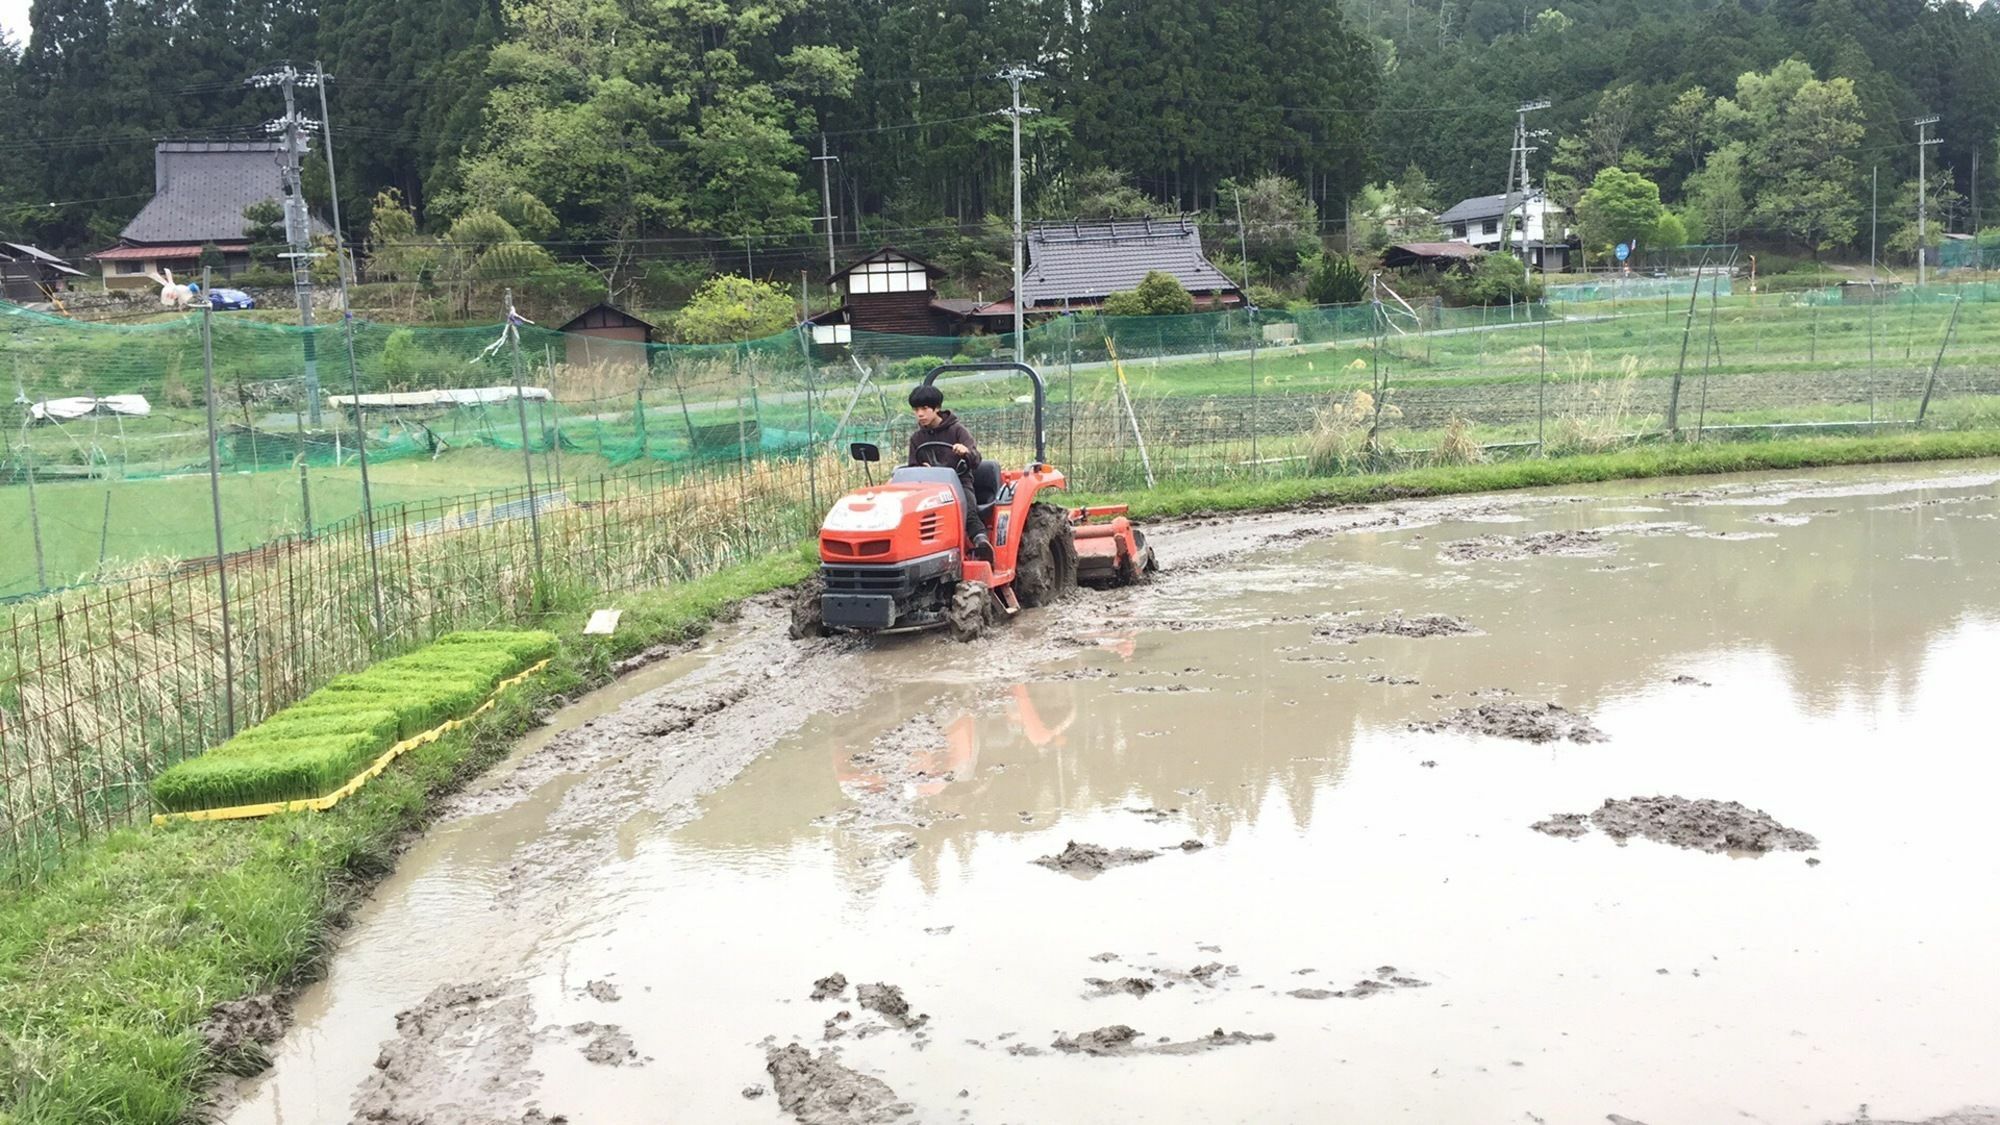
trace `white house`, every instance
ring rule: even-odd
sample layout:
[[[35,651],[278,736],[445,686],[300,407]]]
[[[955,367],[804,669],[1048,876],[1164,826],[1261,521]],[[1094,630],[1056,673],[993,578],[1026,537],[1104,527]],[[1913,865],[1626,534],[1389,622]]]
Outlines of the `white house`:
[[[1531,191],[1515,204],[1513,244],[1516,253],[1523,256],[1531,268],[1560,271],[1566,268],[1568,248],[1564,243],[1563,208],[1548,201],[1540,191]],[[1445,229],[1447,240],[1469,244],[1484,250],[1498,250],[1502,237],[1502,221],[1505,214],[1505,196],[1498,194],[1465,199],[1438,216],[1436,221]]]

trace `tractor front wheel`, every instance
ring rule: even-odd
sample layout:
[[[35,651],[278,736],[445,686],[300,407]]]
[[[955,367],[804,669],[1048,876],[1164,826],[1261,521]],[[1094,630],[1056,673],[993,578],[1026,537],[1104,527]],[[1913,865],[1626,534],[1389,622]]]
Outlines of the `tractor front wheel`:
[[[980,638],[993,616],[993,595],[987,586],[974,582],[960,582],[955,588],[948,612],[948,621],[953,637],[960,642],[969,642]]]
[[[794,640],[828,636],[830,632],[824,622],[822,606],[824,582],[821,577],[815,576],[796,588],[790,612],[789,636]]]
[[[1077,583],[1078,564],[1073,530],[1066,512],[1053,505],[1038,503],[1031,506],[1019,542],[1014,588],[1022,607],[1034,608],[1051,604],[1073,590]]]

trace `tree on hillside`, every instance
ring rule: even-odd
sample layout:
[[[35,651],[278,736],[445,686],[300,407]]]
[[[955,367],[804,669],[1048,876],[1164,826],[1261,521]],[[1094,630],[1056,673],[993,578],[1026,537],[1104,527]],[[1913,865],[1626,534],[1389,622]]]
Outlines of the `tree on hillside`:
[[[1265,274],[1289,275],[1297,271],[1302,261],[1316,255],[1319,247],[1318,211],[1297,182],[1281,175],[1267,174],[1245,184],[1226,179],[1218,186],[1219,204],[1215,217],[1223,221],[1213,233],[1236,243],[1236,205],[1240,197],[1244,239],[1250,260]]]
[[[1131,186],[1127,173],[1111,168],[1094,168],[1066,175],[1037,201],[1035,212],[1038,218],[1054,220],[1077,218],[1130,218],[1167,213],[1173,209]]]
[[[1638,241],[1642,247],[1653,245],[1666,212],[1656,183],[1640,174],[1611,167],[1600,171],[1578,202],[1576,213],[1579,236],[1592,251],[1602,252],[1614,244]]]
[[[1691,229],[1699,225],[1703,241],[1717,243],[1737,242],[1750,215],[1751,203],[1747,193],[1744,168],[1745,150],[1741,143],[1730,143],[1709,153],[1701,169],[1686,179],[1683,188],[1683,199]]]
[[[1746,73],[1738,79],[1736,99],[1718,99],[1715,109],[1718,125],[1743,140],[1756,220],[1764,228],[1794,237],[1817,253],[1851,242],[1857,234],[1860,206],[1856,193],[1856,168],[1849,154],[1864,134],[1860,105],[1851,79],[1816,79],[1807,63],[1793,58],[1764,73]]]
[[[1929,171],[1929,184],[1925,205],[1927,212],[1925,247],[1933,250],[1943,242],[1943,234],[1961,225],[1957,220],[1965,208],[1966,198],[1954,188],[1951,169],[1935,168]],[[1916,214],[1918,206],[1918,179],[1913,176],[1898,186],[1892,201],[1885,203],[1884,213],[1897,216],[1881,249],[1890,254],[1909,257],[1913,262],[1918,243]]]
[[[795,327],[798,309],[792,294],[777,285],[735,275],[719,275],[706,282],[673,318],[672,327],[677,337],[684,343],[729,343],[768,338]]]
[[[251,262],[254,268],[274,270],[282,267],[285,260],[278,256],[289,249],[283,207],[276,200],[266,199],[245,208],[242,213],[244,221],[243,234],[248,241]]]
[[[1195,311],[1194,299],[1171,274],[1160,271],[1150,271],[1134,290],[1110,294],[1103,302],[1102,313],[1106,316],[1148,316],[1189,314]]]

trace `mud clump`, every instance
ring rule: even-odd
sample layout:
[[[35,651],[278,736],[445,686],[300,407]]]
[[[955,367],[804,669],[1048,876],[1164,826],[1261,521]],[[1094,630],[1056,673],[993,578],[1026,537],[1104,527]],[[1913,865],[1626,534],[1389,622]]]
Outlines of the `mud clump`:
[[[1784,826],[1762,810],[1753,810],[1737,802],[1669,797],[1609,799],[1589,816],[1594,826],[1621,844],[1637,835],[1662,843],[1714,853],[1733,852],[1767,853],[1771,851],[1816,849],[1818,842],[1811,834]]]
[[[1148,978],[1127,976],[1111,980],[1100,978],[1086,978],[1085,983],[1093,987],[1096,996],[1130,995],[1137,997],[1144,997],[1157,990],[1159,984]]]
[[[1556,814],[1531,826],[1533,830],[1547,835],[1565,838],[1578,838],[1588,833],[1590,829],[1587,814]]]
[[[928,1022],[928,1015],[911,1015],[911,1008],[900,987],[892,984],[877,982],[857,985],[857,1000],[860,1007],[880,1013],[891,1025],[905,1030],[917,1028]]]
[[[567,1030],[574,1036],[589,1038],[579,1049],[585,1059],[593,1064],[611,1066],[637,1065],[638,1055],[631,1037],[617,1025],[596,1023],[587,1021],[570,1025]]]
[[[820,1001],[835,997],[845,992],[849,983],[843,973],[835,972],[814,982],[813,989],[810,995],[811,1000]]]
[[[490,983],[440,985],[414,1006],[395,1015],[396,1038],[383,1043],[372,1070],[355,1091],[350,1108],[354,1120],[402,1125],[448,1120],[483,1125],[518,1121],[541,1076],[531,1066],[536,1037],[532,1029],[533,1002],[518,986]]]
[[[1070,841],[1062,852],[1052,856],[1041,857],[1033,861],[1038,865],[1084,878],[1092,877],[1114,867],[1146,862],[1157,857],[1157,852],[1124,848],[1113,849]]]
[[[271,1064],[265,1048],[278,1040],[285,1031],[284,1013],[272,994],[257,994],[240,999],[216,1004],[200,1028],[206,1052],[227,1073],[244,1076],[258,1074]]]
[[[1679,674],[1672,678],[1671,683],[1677,686],[1692,686],[1709,687],[1713,685],[1707,681],[1703,681],[1691,675],[1685,674]]]
[[[1129,1026],[1120,1024],[1107,1026],[1073,1036],[1058,1035],[1051,1045],[1056,1051],[1097,1057],[1143,1055],[1184,1055],[1201,1053],[1223,1047],[1275,1040],[1274,1033],[1254,1034],[1240,1031],[1226,1032],[1219,1027],[1206,1036],[1186,1041],[1162,1041],[1150,1044],[1138,1043],[1140,1033]],[[1025,1054],[1032,1049],[1023,1049],[1020,1053]]]
[[[1408,617],[1397,615],[1371,622],[1340,622],[1316,628],[1313,633],[1317,637],[1338,643],[1351,644],[1366,636],[1391,636],[1407,638],[1424,638],[1475,634],[1477,630],[1462,618],[1438,613]]]
[[[1551,702],[1541,704],[1508,701],[1482,704],[1457,710],[1440,721],[1408,724],[1410,729],[1434,733],[1449,732],[1490,735],[1538,743],[1566,740],[1578,743],[1605,742],[1606,736],[1582,716]]]
[[[1236,975],[1239,971],[1237,966],[1211,961],[1187,970],[1159,967],[1155,967],[1150,970],[1159,986],[1171,988],[1178,984],[1197,984],[1210,988],[1215,988],[1221,979]]]
[[[1293,990],[1287,994],[1296,998],[1310,1000],[1367,998],[1386,992],[1404,989],[1429,987],[1429,982],[1405,975],[1393,965],[1384,965],[1377,968],[1373,976],[1360,979],[1346,989],[1334,990],[1307,988]]]
[[[892,1088],[880,1080],[842,1066],[831,1051],[823,1048],[817,1056],[796,1043],[767,1052],[767,1069],[781,1109],[803,1125],[875,1125],[896,1121],[914,1112],[912,1107],[898,1099]]]
[[[1486,535],[1450,542],[1441,549],[1442,556],[1453,561],[1501,561],[1541,556],[1597,557],[1611,554],[1615,549],[1600,532],[1591,530],[1573,531],[1560,530],[1536,533],[1521,537]]]
[[[1114,1053],[1128,1047],[1138,1038],[1139,1034],[1134,1028],[1122,1024],[1108,1026],[1081,1033],[1073,1037],[1059,1035],[1051,1045],[1053,1049],[1067,1053],[1082,1053],[1092,1055],[1105,1055]]]
[[[621,998],[619,991],[615,985],[603,980],[591,980],[586,986],[586,993],[592,998],[604,1003],[618,1002]]]

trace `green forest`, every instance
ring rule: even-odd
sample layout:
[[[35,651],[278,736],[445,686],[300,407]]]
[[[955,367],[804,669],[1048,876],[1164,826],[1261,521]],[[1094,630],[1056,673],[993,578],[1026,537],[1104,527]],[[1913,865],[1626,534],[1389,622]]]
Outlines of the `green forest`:
[[[1006,66],[1030,65],[1023,130],[1027,211],[1032,219],[1201,211],[1217,263],[1234,270],[1239,242],[1262,278],[1310,289],[1323,246],[1358,253],[1424,230],[1424,216],[1465,196],[1504,190],[1517,103],[1538,99],[1530,174],[1573,213],[1587,251],[1615,240],[1749,243],[1798,258],[1867,255],[1873,234],[1889,262],[1913,253],[1919,117],[1932,114],[1930,234],[1977,229],[2000,134],[2000,12],[1951,0],[1306,0],[946,0],[924,7],[896,0],[324,0],[34,0],[27,41],[0,45],[0,233],[78,256],[106,245],[150,195],[154,139],[255,137],[283,108],[275,92],[242,81],[278,60],[325,65],[348,237],[391,277],[455,224],[482,244],[538,243],[490,264],[529,272],[558,262],[657,304],[720,271],[786,278],[825,265],[822,174],[842,252],[889,243],[931,256],[968,289],[1006,278],[1010,153]]]

